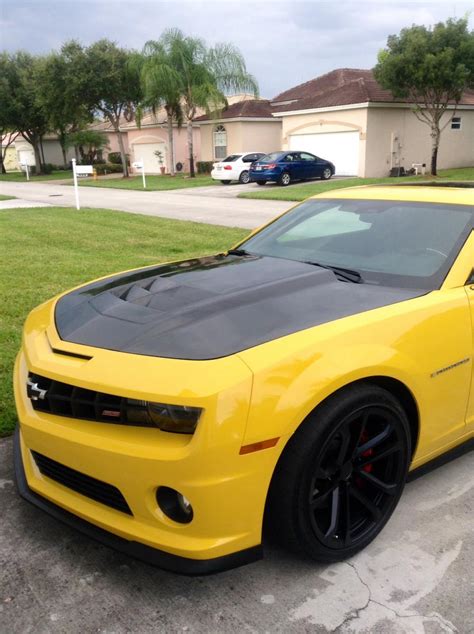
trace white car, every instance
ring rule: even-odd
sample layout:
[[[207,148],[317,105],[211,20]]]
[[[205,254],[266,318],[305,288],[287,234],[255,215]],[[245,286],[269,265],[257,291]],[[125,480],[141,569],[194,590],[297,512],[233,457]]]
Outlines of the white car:
[[[238,181],[243,184],[249,183],[249,169],[251,164],[267,154],[263,152],[248,152],[242,153],[231,154],[221,161],[213,164],[213,168],[211,172],[211,177],[215,180],[220,180],[222,184],[229,184],[233,181]]]

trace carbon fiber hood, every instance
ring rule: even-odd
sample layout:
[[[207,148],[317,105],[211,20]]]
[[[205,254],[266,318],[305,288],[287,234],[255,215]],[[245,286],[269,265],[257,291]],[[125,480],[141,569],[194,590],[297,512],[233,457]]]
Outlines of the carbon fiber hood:
[[[56,305],[55,320],[59,336],[65,341],[118,351],[160,357],[201,360],[222,357],[292,333],[340,318],[422,295],[427,291],[400,289],[339,281],[331,271],[299,262],[270,257],[219,255],[174,264],[151,267],[111,277],[85,286],[62,297]]]

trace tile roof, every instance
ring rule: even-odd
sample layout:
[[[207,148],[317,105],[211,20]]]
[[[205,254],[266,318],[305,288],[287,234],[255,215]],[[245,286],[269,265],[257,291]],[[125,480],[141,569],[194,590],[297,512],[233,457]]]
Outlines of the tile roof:
[[[271,110],[275,113],[316,108],[321,108],[370,102],[387,103],[409,103],[407,99],[394,98],[391,91],[383,89],[380,84],[376,81],[372,70],[343,68],[335,70],[285,91],[274,97],[271,101]],[[467,105],[474,105],[474,91],[466,90],[460,104]]]
[[[270,101],[265,99],[248,99],[236,102],[230,105],[214,118],[218,119],[247,118],[261,118],[272,119],[272,109],[270,105]],[[208,121],[212,119],[209,115],[203,115],[193,119],[196,121]]]

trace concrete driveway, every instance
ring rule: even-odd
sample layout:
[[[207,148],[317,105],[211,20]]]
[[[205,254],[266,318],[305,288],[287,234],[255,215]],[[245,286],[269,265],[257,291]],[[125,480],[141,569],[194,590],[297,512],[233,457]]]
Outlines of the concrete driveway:
[[[293,203],[277,201],[237,199],[237,194],[253,185],[240,186],[236,185],[223,186],[217,185],[211,187],[155,192],[86,187],[80,188],[80,196],[81,206],[121,210],[127,212],[221,225],[253,229],[267,222],[290,207]],[[53,205],[71,207],[75,206],[74,190],[72,186],[48,182],[34,183],[22,183],[2,181],[0,185],[0,194],[9,195],[31,202],[33,207],[36,203],[48,203]]]
[[[88,632],[120,633],[175,632],[218,633],[309,632],[367,632],[381,634],[458,632],[464,634],[474,632],[474,523],[474,452],[468,454],[409,484],[395,515],[374,544],[349,561],[335,565],[318,565],[273,548],[267,549],[265,560],[246,567],[204,578],[179,577],[130,559],[80,535],[20,499],[13,485],[11,439],[3,439],[0,444],[0,631],[5,633]]]

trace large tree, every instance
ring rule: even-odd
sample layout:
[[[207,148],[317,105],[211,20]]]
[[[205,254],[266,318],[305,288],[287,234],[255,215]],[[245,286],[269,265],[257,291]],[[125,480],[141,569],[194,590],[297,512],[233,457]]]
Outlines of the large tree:
[[[43,107],[39,98],[40,76],[40,71],[43,61],[41,57],[35,57],[25,52],[21,51],[7,57],[8,86],[10,93],[8,99],[9,109],[10,129],[18,131],[33,147],[37,173],[41,173],[44,161],[42,156],[41,147],[42,138],[48,130],[48,119]]]
[[[171,29],[164,32],[159,41],[166,53],[170,68],[174,70],[174,76],[180,80],[180,99],[187,125],[187,136],[190,170],[190,175],[194,177],[193,121],[199,108],[214,112],[226,106],[226,94],[232,91],[237,92],[252,92],[255,96],[259,95],[257,83],[253,76],[247,71],[244,59],[239,50],[231,44],[218,44],[214,47],[209,48],[203,39],[185,36],[179,29]]]
[[[68,164],[67,157],[68,135],[78,131],[93,119],[83,85],[87,78],[83,76],[87,69],[83,50],[80,44],[72,40],[64,44],[59,52],[53,52],[44,59],[40,70],[39,99],[48,118],[50,129],[56,133],[62,150],[64,166]]]
[[[0,139],[1,143],[0,158],[0,173],[6,173],[4,162],[8,147],[12,144],[19,133],[15,130],[15,102],[13,94],[13,86],[15,82],[15,75],[13,72],[13,66],[7,53],[0,53]]]
[[[413,26],[402,30],[399,35],[389,35],[386,48],[378,54],[378,63],[374,70],[376,79],[383,87],[392,91],[394,97],[407,99],[414,104],[413,111],[418,119],[429,126],[431,138],[431,174],[437,175],[437,160],[441,134],[450,122],[466,88],[474,86],[474,31],[469,31],[467,19],[450,19],[445,23],[438,23],[432,28],[421,26]]]
[[[169,150],[168,157],[168,168],[171,175],[175,176],[175,156],[173,127],[175,123],[181,128],[183,117],[181,102],[181,92],[182,84],[181,77],[164,42],[151,40],[145,44],[141,58],[136,60],[140,65],[140,72],[143,89],[143,108],[152,110],[155,114],[162,106],[165,110],[167,119],[168,145]]]
[[[122,162],[124,176],[129,177],[126,153],[120,128],[123,120],[130,121],[134,118],[137,105],[141,100],[141,86],[139,73],[132,61],[134,54],[128,50],[118,47],[115,43],[103,39],[89,46],[85,51],[84,60],[85,67],[83,75],[86,80],[83,85],[84,100],[89,103],[93,110],[100,113],[112,126],[117,136]]]

